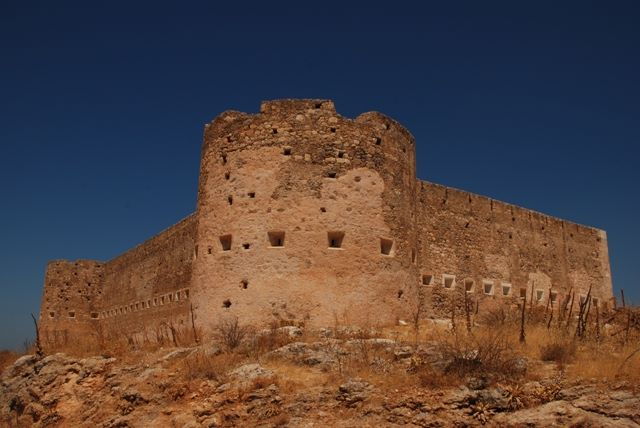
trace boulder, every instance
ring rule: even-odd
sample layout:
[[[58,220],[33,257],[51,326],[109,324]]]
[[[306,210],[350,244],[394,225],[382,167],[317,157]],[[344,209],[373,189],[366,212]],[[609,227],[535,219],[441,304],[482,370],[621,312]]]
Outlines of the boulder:
[[[271,377],[275,376],[274,375],[273,371],[263,368],[261,365],[253,363],[255,364],[249,364],[243,365],[229,372],[229,377],[237,381],[250,381],[257,378]]]
[[[339,386],[337,395],[336,396],[336,400],[344,403],[348,407],[355,407],[360,403],[368,399],[373,388],[368,382],[355,378],[356,379],[351,379]]]

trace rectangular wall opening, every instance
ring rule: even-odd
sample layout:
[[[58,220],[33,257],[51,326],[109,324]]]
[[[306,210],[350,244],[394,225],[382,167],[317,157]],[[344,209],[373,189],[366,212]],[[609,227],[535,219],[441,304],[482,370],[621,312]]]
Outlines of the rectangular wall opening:
[[[444,288],[449,289],[453,289],[455,285],[455,276],[451,275],[448,275],[444,274],[443,277],[443,284]]]
[[[222,251],[229,251],[231,250],[232,240],[232,235],[228,234],[229,235],[223,235],[219,237],[219,240],[221,245]]]
[[[248,192],[248,197],[251,198],[255,198],[256,194],[255,192]]]
[[[483,284],[483,288],[484,294],[489,295],[493,295],[493,282],[488,281],[484,281]]]
[[[506,297],[511,295],[511,284],[502,283],[502,295]]]
[[[471,293],[474,292],[474,287],[475,283],[474,280],[470,279],[466,279],[464,282],[465,286],[465,290],[467,293]]]
[[[96,312],[92,312],[91,314],[91,318],[93,319],[97,319],[99,316],[100,315]]]
[[[273,232],[268,232],[268,236],[269,242],[271,247],[284,247],[285,232],[281,231],[271,231]]]
[[[554,291],[551,291],[550,294],[550,299],[551,303],[556,303],[558,298],[558,293]]]
[[[68,314],[69,318],[75,318],[75,312],[73,311],[69,311]]]
[[[429,274],[423,274],[422,277],[422,284],[425,285],[432,285],[433,283],[433,275]]]
[[[384,238],[380,238],[380,244],[381,254],[391,256],[393,252],[394,241],[392,239]]]
[[[536,295],[535,293],[536,299],[536,301],[541,302],[543,299],[544,295],[544,291],[542,290],[536,290]]]
[[[341,248],[342,246],[343,241],[345,233],[344,232],[336,231],[330,231],[332,232],[328,232],[328,244],[329,248]]]
[[[520,298],[525,299],[527,296],[527,292],[526,288],[520,288],[519,294]]]
[[[284,147],[283,150],[283,155],[288,156],[290,156],[292,153],[292,148],[290,147]]]

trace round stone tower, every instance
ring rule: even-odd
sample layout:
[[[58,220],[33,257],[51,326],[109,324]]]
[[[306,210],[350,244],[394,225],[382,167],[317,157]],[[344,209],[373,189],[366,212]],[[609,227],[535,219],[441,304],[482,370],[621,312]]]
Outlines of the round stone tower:
[[[390,118],[375,112],[365,113],[353,120],[338,115],[331,100],[277,100],[263,103],[259,114],[226,111],[205,127],[197,207],[197,229],[192,281],[194,309],[199,325],[208,326],[227,316],[237,316],[243,323],[300,322],[315,326],[342,324],[376,325],[407,318],[416,310],[419,275],[415,220],[416,192],[414,139],[407,130]]]

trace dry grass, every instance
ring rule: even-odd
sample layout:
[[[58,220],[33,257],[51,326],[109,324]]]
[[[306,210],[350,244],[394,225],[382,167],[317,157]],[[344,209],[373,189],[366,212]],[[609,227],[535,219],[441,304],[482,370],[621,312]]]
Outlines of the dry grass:
[[[1,352],[0,350],[0,374],[7,367],[13,364],[20,356],[21,355],[15,352],[6,350],[2,350]]]
[[[226,379],[225,374],[245,361],[242,356],[232,352],[227,352],[217,355],[207,354],[206,350],[198,349],[198,350],[178,360],[177,367],[182,375],[188,380],[205,379],[222,382]]]
[[[472,315],[471,332],[467,331],[465,320],[458,316],[456,329],[446,322],[424,321],[415,325],[383,327],[377,332],[368,326],[355,329],[336,324],[333,328],[335,336],[352,344],[347,355],[341,352],[342,345],[327,341],[326,349],[338,362],[324,371],[279,360],[267,360],[264,355],[293,341],[312,342],[324,340],[309,329],[300,337],[291,337],[275,324],[269,329],[257,332],[235,319],[224,320],[216,326],[214,339],[224,351],[220,356],[204,351],[211,348],[210,343],[173,363],[179,375],[188,382],[202,380],[226,382],[226,373],[242,364],[258,362],[276,372],[277,384],[284,394],[320,386],[334,387],[347,378],[358,377],[367,380],[385,391],[415,387],[433,389],[449,387],[463,383],[470,377],[486,378],[490,382],[513,385],[558,371],[568,379],[595,379],[602,382],[625,380],[632,386],[640,388],[640,331],[627,321],[636,316],[622,311],[587,319],[582,337],[576,335],[576,319],[562,318],[557,311],[550,322],[548,313],[541,307],[526,308],[525,343],[519,343],[520,309],[507,307]],[[117,357],[121,361],[138,362],[157,359],[159,354],[177,346],[195,346],[195,337],[191,328],[177,329],[168,324],[154,331],[133,336],[99,334],[96,343],[77,341],[58,346],[55,350],[79,357],[98,354]],[[406,345],[435,347],[449,363],[445,369],[433,367],[415,354],[410,364],[397,362],[393,350],[385,346],[375,346],[368,340],[371,336],[394,339],[397,348]],[[0,355],[0,369],[12,363],[19,355],[3,351]],[[521,356],[529,360],[529,372],[524,374],[518,361]],[[263,383],[276,380],[256,380],[255,388],[264,387]]]

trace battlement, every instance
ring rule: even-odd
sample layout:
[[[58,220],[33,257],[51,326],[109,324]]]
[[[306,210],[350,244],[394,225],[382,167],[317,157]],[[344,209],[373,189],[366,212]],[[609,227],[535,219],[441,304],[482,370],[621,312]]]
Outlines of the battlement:
[[[260,108],[260,112],[266,114],[273,114],[303,112],[311,112],[315,110],[334,112],[336,112],[333,101],[324,99],[281,99],[277,100],[262,101]]]

